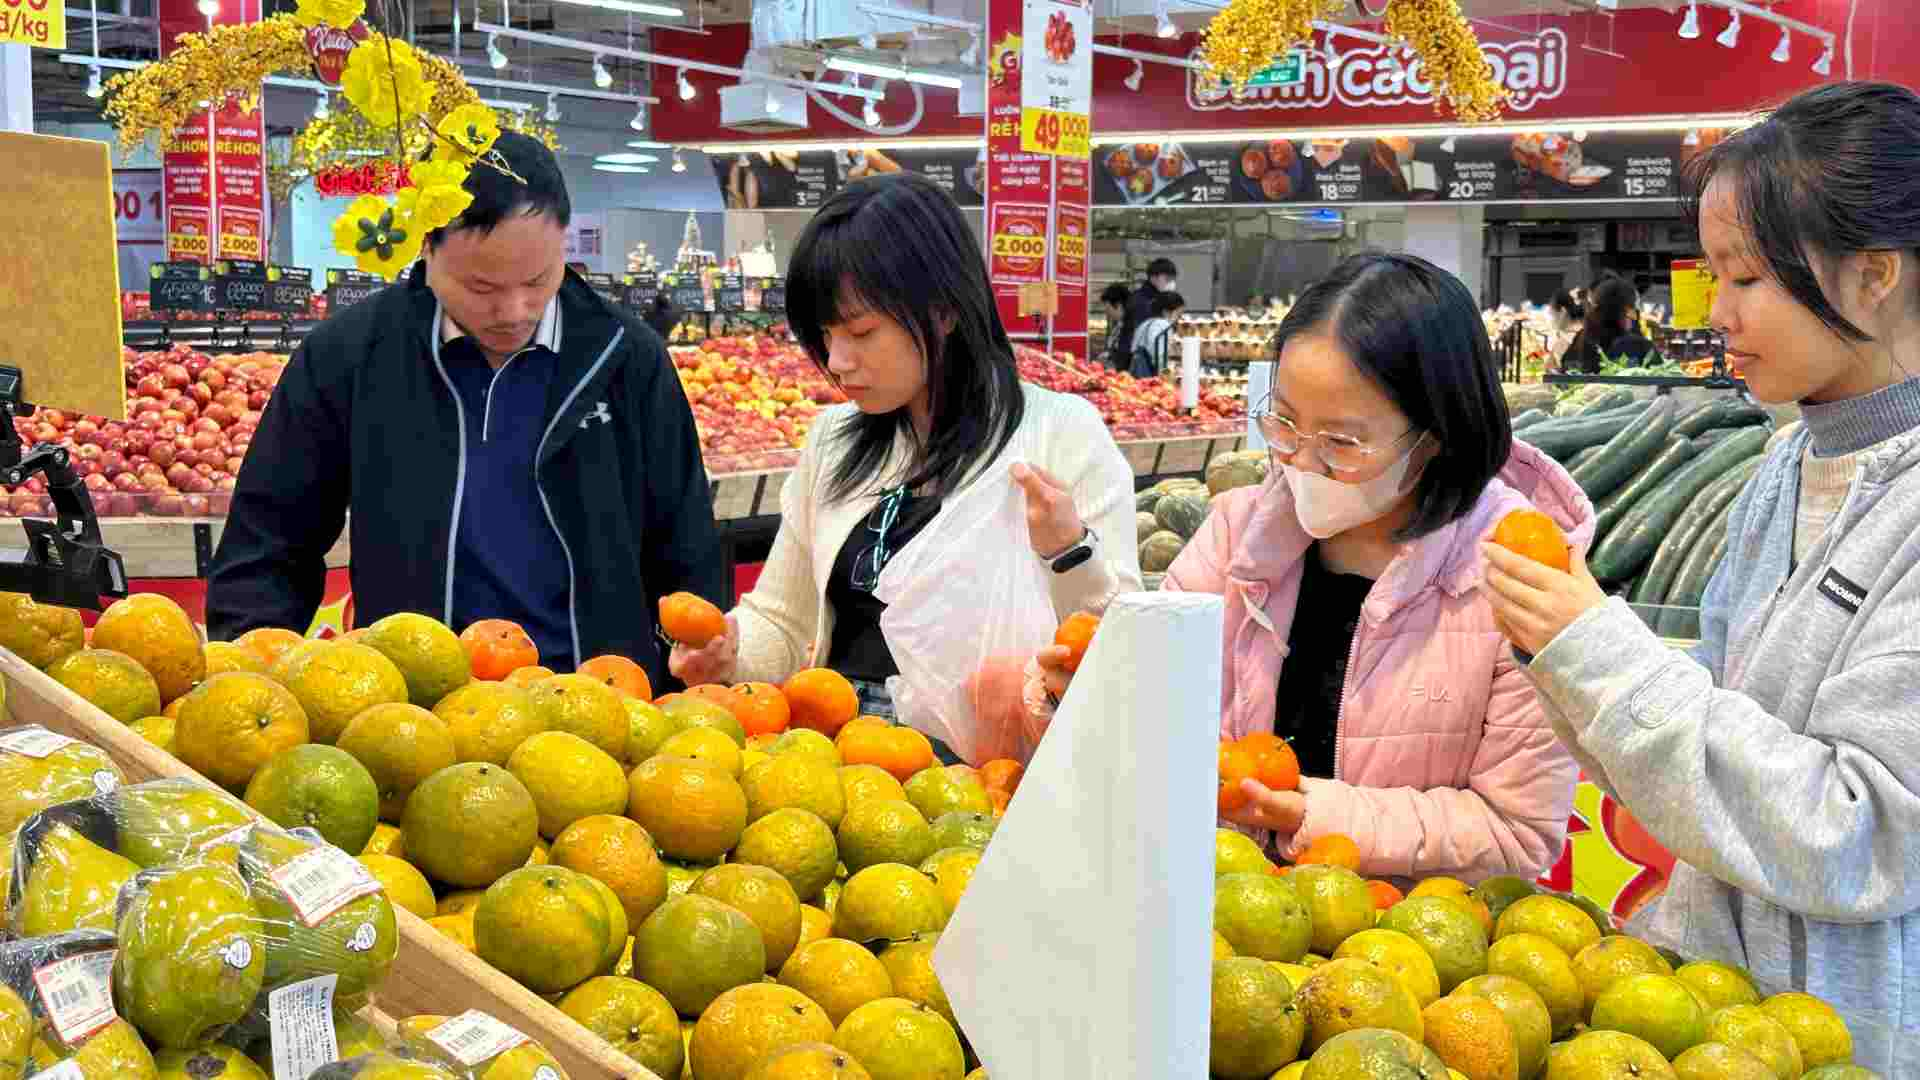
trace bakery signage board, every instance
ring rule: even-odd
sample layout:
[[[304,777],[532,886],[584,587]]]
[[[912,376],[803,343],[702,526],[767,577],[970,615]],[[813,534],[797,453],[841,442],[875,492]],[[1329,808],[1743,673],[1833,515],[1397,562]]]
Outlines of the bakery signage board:
[[[856,146],[841,150],[718,155],[712,159],[726,208],[766,210],[795,209],[813,211],[847,184],[868,176],[913,171],[933,181],[964,207],[981,207],[985,198],[985,150],[979,147],[909,149]]]
[[[1407,204],[1421,202],[1485,203],[1579,201],[1674,201],[1683,196],[1681,178],[1687,162],[1728,134],[1723,128],[1668,132],[1595,132],[1583,137],[1563,131],[1508,133],[1447,138],[1397,136],[1164,143],[1099,144],[1093,149],[1094,202],[1102,206]]]

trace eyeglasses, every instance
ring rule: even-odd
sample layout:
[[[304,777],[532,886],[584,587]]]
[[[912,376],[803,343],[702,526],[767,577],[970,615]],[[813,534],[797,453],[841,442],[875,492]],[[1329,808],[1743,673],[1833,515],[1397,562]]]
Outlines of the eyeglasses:
[[[903,486],[885,492],[876,508],[868,515],[866,528],[873,534],[873,539],[856,556],[850,582],[853,588],[862,592],[871,593],[892,554],[887,537],[897,521],[908,490]]]
[[[1412,428],[1384,446],[1375,446],[1349,435],[1323,431],[1313,435],[1302,434],[1290,418],[1267,411],[1256,414],[1259,430],[1273,453],[1290,457],[1300,452],[1302,448],[1311,445],[1315,453],[1315,458],[1332,473],[1352,473],[1365,470],[1381,454],[1397,446],[1420,429]]]

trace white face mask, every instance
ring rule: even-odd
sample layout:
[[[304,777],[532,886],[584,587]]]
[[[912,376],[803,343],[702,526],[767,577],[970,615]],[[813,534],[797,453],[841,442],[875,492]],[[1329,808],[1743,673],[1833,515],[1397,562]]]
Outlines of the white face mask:
[[[1364,482],[1346,483],[1284,464],[1282,469],[1295,500],[1296,513],[1304,529],[1315,539],[1323,540],[1376,520],[1390,511],[1417,477],[1408,478],[1413,454],[1427,438],[1424,431],[1402,456],[1378,476]]]

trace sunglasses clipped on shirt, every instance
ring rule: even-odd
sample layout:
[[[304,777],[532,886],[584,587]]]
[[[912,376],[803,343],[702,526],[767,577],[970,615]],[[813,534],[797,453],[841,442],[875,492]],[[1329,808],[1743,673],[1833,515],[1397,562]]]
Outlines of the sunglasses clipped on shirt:
[[[867,517],[865,526],[872,537],[856,556],[850,582],[853,588],[862,592],[871,593],[877,585],[879,577],[893,554],[890,544],[890,533],[897,523],[907,495],[907,488],[903,486],[887,490],[882,496],[879,503]]]

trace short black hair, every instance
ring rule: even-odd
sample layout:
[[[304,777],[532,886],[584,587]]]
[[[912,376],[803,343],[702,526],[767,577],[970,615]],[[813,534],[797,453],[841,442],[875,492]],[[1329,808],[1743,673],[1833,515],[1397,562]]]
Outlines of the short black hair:
[[[1601,281],[1589,294],[1589,301],[1584,318],[1587,341],[1605,350],[1623,332],[1622,323],[1629,313],[1637,313],[1639,298],[1637,289],[1624,278],[1612,277]]]
[[[1330,274],[1309,288],[1287,314],[1274,340],[1275,359],[1293,337],[1325,335],[1338,344],[1361,370],[1382,388],[1414,426],[1436,440],[1439,448],[1415,487],[1415,512],[1397,539],[1408,540],[1427,535],[1467,515],[1510,458],[1513,438],[1510,418],[1490,340],[1472,294],[1459,279],[1423,259],[1406,254],[1362,253],[1343,260]]]
[[[476,163],[462,186],[475,197],[466,210],[447,227],[427,233],[425,244],[435,248],[447,232],[475,229],[486,235],[510,216],[547,216],[563,227],[570,223],[571,207],[565,181],[555,154],[542,141],[516,131],[502,131],[492,148],[520,180],[484,163]]]
[[[1178,273],[1177,265],[1168,257],[1157,257],[1149,263],[1146,275],[1150,278],[1163,275],[1177,277]]]
[[[1176,310],[1184,308],[1186,304],[1183,297],[1176,291],[1168,290],[1157,295],[1153,298],[1150,309],[1151,317],[1164,317]]]
[[[1865,343],[1871,336],[1843,316],[1822,290],[1816,271],[1816,260],[1867,251],[1920,250],[1920,95],[1903,86],[1885,82],[1845,81],[1820,86],[1795,96],[1764,119],[1713,145],[1685,165],[1682,176],[1689,214],[1698,226],[1702,199],[1714,179],[1731,184],[1738,215],[1770,277],[1842,339]]]
[[[1104,304],[1114,304],[1125,305],[1130,297],[1130,293],[1126,286],[1117,282],[1109,284],[1102,292],[1099,300]]]
[[[1584,319],[1585,310],[1581,303],[1573,294],[1571,290],[1562,290],[1551,299],[1550,307],[1558,308],[1567,312],[1570,318],[1577,319]]]
[[[863,309],[888,316],[915,337],[925,364],[932,429],[903,483],[912,488],[930,485],[943,494],[954,491],[975,466],[1004,452],[1024,417],[1024,402],[1012,344],[999,314],[981,251],[962,211],[947,190],[920,174],[901,172],[864,177],[843,187],[820,207],[798,238],[788,263],[786,314],[791,331],[819,369],[831,378],[826,328]],[[837,436],[844,450],[829,477],[829,495],[835,498],[851,497],[882,473],[899,435],[916,436],[904,407],[882,417],[859,413]]]

